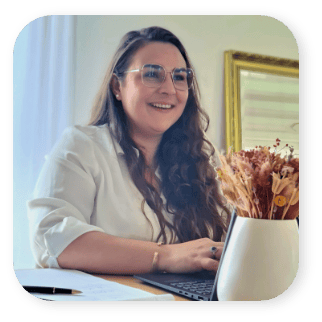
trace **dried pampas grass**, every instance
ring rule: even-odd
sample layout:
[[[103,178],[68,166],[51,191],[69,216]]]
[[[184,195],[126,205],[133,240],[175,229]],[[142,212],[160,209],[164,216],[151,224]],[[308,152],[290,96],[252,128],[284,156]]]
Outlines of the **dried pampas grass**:
[[[242,150],[238,152],[232,153],[230,148],[226,156],[220,155],[222,166],[216,169],[223,193],[229,203],[236,207],[238,216],[264,219],[294,219],[299,216],[299,158],[295,158],[293,154],[294,149],[287,145],[282,149],[289,148],[289,154],[284,158],[276,151],[281,142],[277,138],[274,152],[270,152],[270,147],[261,146],[249,151]]]

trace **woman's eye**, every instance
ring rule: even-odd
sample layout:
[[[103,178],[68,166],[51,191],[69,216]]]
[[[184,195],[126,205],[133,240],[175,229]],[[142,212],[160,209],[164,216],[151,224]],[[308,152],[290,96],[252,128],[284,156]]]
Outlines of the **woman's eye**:
[[[174,74],[173,79],[175,81],[179,81],[181,82],[186,81],[187,78],[186,75],[182,74]]]
[[[157,78],[159,77],[159,73],[158,73],[154,71],[149,71],[151,72],[146,72],[144,75],[144,77],[149,78]]]

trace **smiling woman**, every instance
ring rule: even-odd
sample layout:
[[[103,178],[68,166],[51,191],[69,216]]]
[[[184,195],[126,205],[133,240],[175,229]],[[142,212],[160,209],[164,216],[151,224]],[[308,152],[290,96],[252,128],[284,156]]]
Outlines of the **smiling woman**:
[[[127,123],[131,137],[137,144],[144,147],[148,144],[151,147],[145,150],[149,150],[150,156],[147,158],[151,161],[160,142],[163,134],[166,131],[179,119],[183,112],[188,98],[188,86],[181,87],[183,89],[176,89],[178,83],[173,80],[172,72],[186,65],[185,61],[177,47],[169,43],[151,42],[138,50],[134,56],[129,67],[130,70],[123,72],[124,77],[119,73],[119,78],[115,77],[113,84],[113,91],[115,95],[118,95],[117,100],[121,101],[125,113],[127,118]],[[131,71],[141,71],[141,73],[130,73]],[[152,141],[152,137],[154,145],[153,147],[148,143]],[[163,78],[159,71],[163,69]],[[167,74],[162,66],[166,66]],[[144,69],[139,67],[144,65]],[[159,80],[156,79],[159,74]]]
[[[68,268],[100,273],[133,274],[157,270],[171,272],[191,272],[217,269],[222,247],[221,238],[226,229],[229,212],[220,190],[212,162],[216,151],[205,136],[208,125],[208,117],[200,106],[198,84],[193,75],[192,67],[185,49],[177,37],[167,30],[157,27],[152,27],[127,33],[122,39],[109,67],[93,107],[91,119],[88,126],[77,126],[67,129],[47,160],[36,186],[34,199],[29,202],[29,216],[31,220],[32,249],[39,267]],[[217,248],[216,259],[210,250],[213,246]]]

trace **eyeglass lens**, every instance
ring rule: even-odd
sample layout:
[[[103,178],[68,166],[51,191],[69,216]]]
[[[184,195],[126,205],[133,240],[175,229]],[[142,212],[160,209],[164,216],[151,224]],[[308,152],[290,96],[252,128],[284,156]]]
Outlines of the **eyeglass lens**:
[[[142,71],[142,80],[144,85],[150,87],[157,87],[161,86],[165,79],[166,72],[162,66],[158,65],[149,64],[143,66]],[[175,88],[179,90],[186,90],[190,88],[192,83],[193,78],[193,74],[191,69],[181,68],[177,68],[171,73],[172,77]]]

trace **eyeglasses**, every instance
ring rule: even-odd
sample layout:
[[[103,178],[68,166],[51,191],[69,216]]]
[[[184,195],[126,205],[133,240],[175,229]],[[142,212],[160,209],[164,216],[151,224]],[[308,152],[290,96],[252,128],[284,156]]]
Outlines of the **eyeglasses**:
[[[165,80],[167,73],[171,74],[174,87],[178,90],[184,91],[189,89],[192,85],[193,81],[193,70],[189,68],[175,68],[172,72],[166,72],[163,66],[154,64],[146,64],[141,67],[143,68],[132,70],[126,71],[123,73],[127,73],[141,71],[141,76],[142,82],[145,86],[150,87],[154,87],[156,88],[161,86]]]

